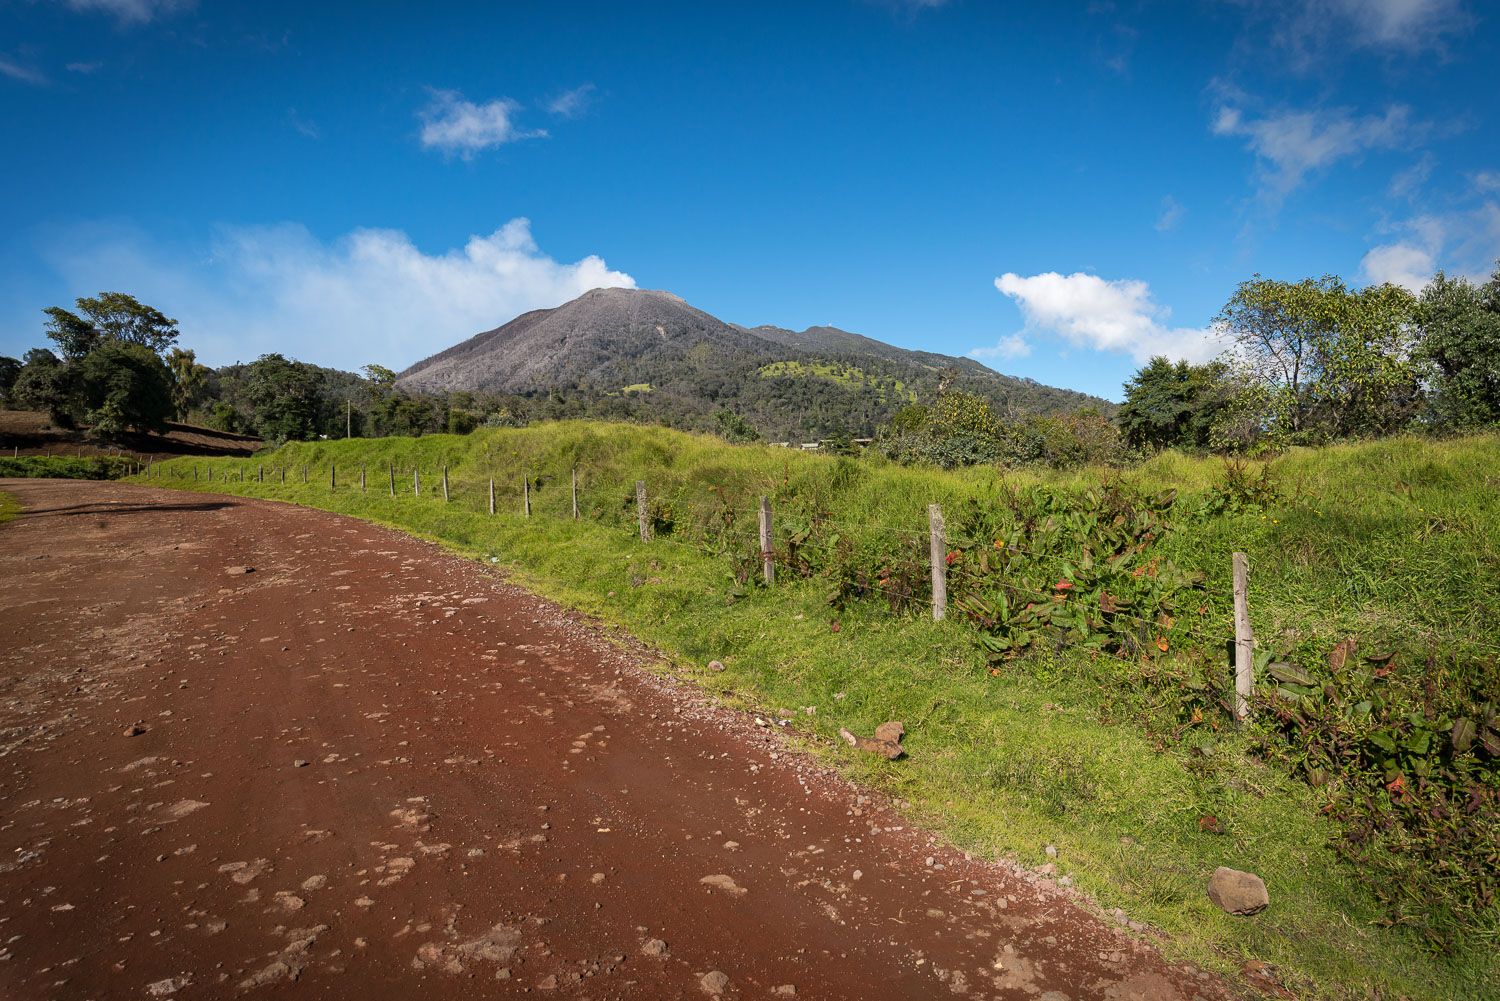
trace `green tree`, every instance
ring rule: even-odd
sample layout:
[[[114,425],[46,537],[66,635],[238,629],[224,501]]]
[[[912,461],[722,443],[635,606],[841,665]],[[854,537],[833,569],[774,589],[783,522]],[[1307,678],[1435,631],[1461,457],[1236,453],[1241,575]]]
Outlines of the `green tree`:
[[[207,388],[210,369],[196,361],[195,351],[174,347],[168,353],[166,361],[174,379],[173,399],[177,415],[184,416],[201,401]]]
[[[392,369],[376,364],[368,364],[361,370],[364,377],[374,390],[389,390],[394,387],[397,375]]]
[[[1408,290],[1388,283],[1353,291],[1341,289],[1329,294],[1324,305],[1322,325],[1311,339],[1313,379],[1306,395],[1306,411],[1319,432],[1333,438],[1390,434],[1408,427],[1421,408],[1422,394],[1415,357],[1417,342],[1417,300]]]
[[[730,442],[739,443],[745,443],[759,440],[759,436],[755,429],[739,415],[726,407],[719,410],[716,415],[717,428],[719,436]]]
[[[144,344],[108,341],[90,351],[80,362],[81,398],[87,424],[100,437],[114,439],[131,430],[160,432],[176,411],[173,399],[174,383],[171,372],[155,351]]]
[[[21,361],[15,358],[7,356],[0,356],[0,403],[8,405],[11,392],[22,369],[23,365]]]
[[[261,437],[271,441],[306,440],[315,437],[323,376],[321,370],[309,364],[289,360],[280,354],[265,354],[248,366],[245,375],[246,396],[254,408],[254,426]]]
[[[54,422],[63,427],[73,427],[75,423],[76,373],[51,351],[44,348],[34,348],[26,352],[21,370],[12,389],[12,396],[18,406],[47,412]]]
[[[1423,290],[1417,311],[1424,336],[1417,352],[1418,363],[1431,390],[1430,407],[1434,423],[1439,427],[1457,430],[1473,429],[1500,423],[1500,265],[1486,284],[1477,285],[1462,278],[1452,279],[1440,272]]]
[[[175,344],[178,336],[177,321],[125,293],[101,292],[96,296],[75,299],[78,314],[57,306],[43,310],[49,318],[47,333],[60,347],[66,360],[78,360],[108,341],[141,345],[159,355]]]
[[[1118,414],[1119,425],[1127,444],[1132,447],[1157,450],[1172,447],[1199,449],[1208,447],[1210,428],[1233,396],[1236,388],[1227,364],[1220,360],[1197,366],[1182,360],[1174,364],[1165,357],[1156,356],[1140,369],[1125,386],[1125,401]]]
[[[1241,284],[1214,320],[1232,336],[1251,375],[1273,389],[1287,431],[1294,435],[1302,433],[1307,403],[1307,384],[1317,378],[1315,342],[1329,330],[1338,307],[1337,298],[1346,290],[1342,280],[1334,276],[1290,282],[1267,279],[1258,274]]]

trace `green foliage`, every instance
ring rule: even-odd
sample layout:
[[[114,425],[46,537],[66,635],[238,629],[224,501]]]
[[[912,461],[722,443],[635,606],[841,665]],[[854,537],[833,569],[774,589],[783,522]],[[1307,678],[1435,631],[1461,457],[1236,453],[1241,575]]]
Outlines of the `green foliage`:
[[[1417,357],[1431,388],[1430,404],[1433,422],[1443,430],[1471,430],[1500,423],[1500,268],[1487,283],[1479,287],[1463,278],[1451,279],[1440,272],[1423,291],[1418,308],[1424,335]]]
[[[1190,592],[1203,586],[1204,574],[1184,571],[1153,553],[1153,545],[1168,531],[1176,490],[1147,497],[1111,482],[1102,489],[1067,491],[1003,488],[999,504],[970,504],[949,543],[948,564],[953,567],[955,604],[984,632],[983,644],[996,658],[1011,658],[1038,645],[1074,644],[1117,655],[1148,658],[1168,649],[1179,617],[1199,607]]]
[[[80,382],[79,402],[85,410],[85,422],[101,438],[116,439],[128,431],[163,431],[167,421],[177,413],[173,397],[175,386],[171,371],[154,351],[139,343],[108,340],[92,350],[79,362]]]
[[[177,322],[126,293],[102,292],[94,297],[81,297],[75,300],[80,315],[59,307],[49,307],[43,311],[49,318],[47,333],[59,346],[66,360],[79,360],[106,343],[132,344],[144,347],[158,356],[174,345],[178,336]]]
[[[1210,447],[1212,427],[1231,404],[1240,387],[1231,377],[1229,366],[1221,360],[1198,366],[1181,360],[1175,364],[1158,355],[1140,369],[1125,386],[1125,400],[1117,417],[1125,442],[1132,448],[1154,450],[1166,448],[1203,449]]]
[[[1107,464],[1122,460],[1124,453],[1119,431],[1112,420],[1090,409],[1054,416],[1032,415],[1007,421],[998,420],[984,398],[958,390],[946,392],[931,407],[911,406],[898,411],[891,425],[883,433],[879,447],[884,454],[901,462],[927,464],[945,468],[1002,463],[1015,465],[1044,464],[1061,468],[1093,463]]]
[[[81,479],[86,480],[109,480],[122,478],[130,474],[133,464],[131,460],[117,456],[71,457],[30,455],[17,457],[0,456],[0,477]]]
[[[319,403],[324,375],[314,366],[289,360],[275,353],[262,356],[247,367],[244,377],[246,396],[252,407],[252,418],[257,435],[269,441],[307,440],[317,434]]]
[[[26,351],[24,364],[12,389],[13,400],[19,407],[46,411],[54,423],[62,427],[74,427],[73,403],[76,392],[76,371],[64,365],[62,361],[48,349],[38,348]]]
[[[733,443],[745,443],[758,440],[759,436],[754,429],[742,418],[727,408],[722,408],[716,416],[718,427],[718,434],[726,440]]]
[[[166,355],[166,362],[174,379],[173,400],[177,415],[185,415],[200,403],[207,388],[211,369],[197,362],[195,352],[174,346]]]
[[[22,370],[22,361],[6,356],[0,356],[0,405],[5,405],[10,401],[12,390]]]

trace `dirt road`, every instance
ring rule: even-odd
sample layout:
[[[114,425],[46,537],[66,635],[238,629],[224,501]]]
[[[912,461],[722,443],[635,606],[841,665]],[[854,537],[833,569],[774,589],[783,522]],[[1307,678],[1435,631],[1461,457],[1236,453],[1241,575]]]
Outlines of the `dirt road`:
[[[0,481],[27,509],[0,532],[0,997],[53,999],[271,996],[380,999],[501,997],[527,992],[591,998],[897,998],[1162,999],[1224,996],[1209,975],[1175,967],[1024,873],[964,859],[783,746],[782,735],[640,670],[645,654],[622,649],[585,622],[435,547],[350,519],[269,503],[104,483]]]

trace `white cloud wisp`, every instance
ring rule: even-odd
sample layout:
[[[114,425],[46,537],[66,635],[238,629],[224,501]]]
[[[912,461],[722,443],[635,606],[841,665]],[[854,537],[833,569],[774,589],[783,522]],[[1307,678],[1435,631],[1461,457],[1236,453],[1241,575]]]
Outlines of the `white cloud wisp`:
[[[432,93],[432,99],[418,115],[423,123],[419,139],[424,147],[468,159],[485,150],[530,138],[545,138],[549,134],[544,130],[524,130],[517,127],[515,117],[522,105],[506,97],[477,104],[466,99],[457,91],[437,90]]]

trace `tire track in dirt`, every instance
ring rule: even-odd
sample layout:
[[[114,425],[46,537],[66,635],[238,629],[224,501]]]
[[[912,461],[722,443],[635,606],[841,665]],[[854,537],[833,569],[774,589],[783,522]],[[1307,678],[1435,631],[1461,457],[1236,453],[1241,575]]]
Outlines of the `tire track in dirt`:
[[[1164,963],[1156,953],[1025,871],[968,860],[785,746],[781,736],[640,669],[650,654],[611,643],[599,629],[432,546],[356,520],[270,503],[107,483],[4,481],[27,510],[0,531],[0,993],[7,998],[225,997],[292,992],[309,997],[379,999],[492,997],[531,992],[594,998],[702,997],[1144,999],[1228,996],[1209,974]]]

